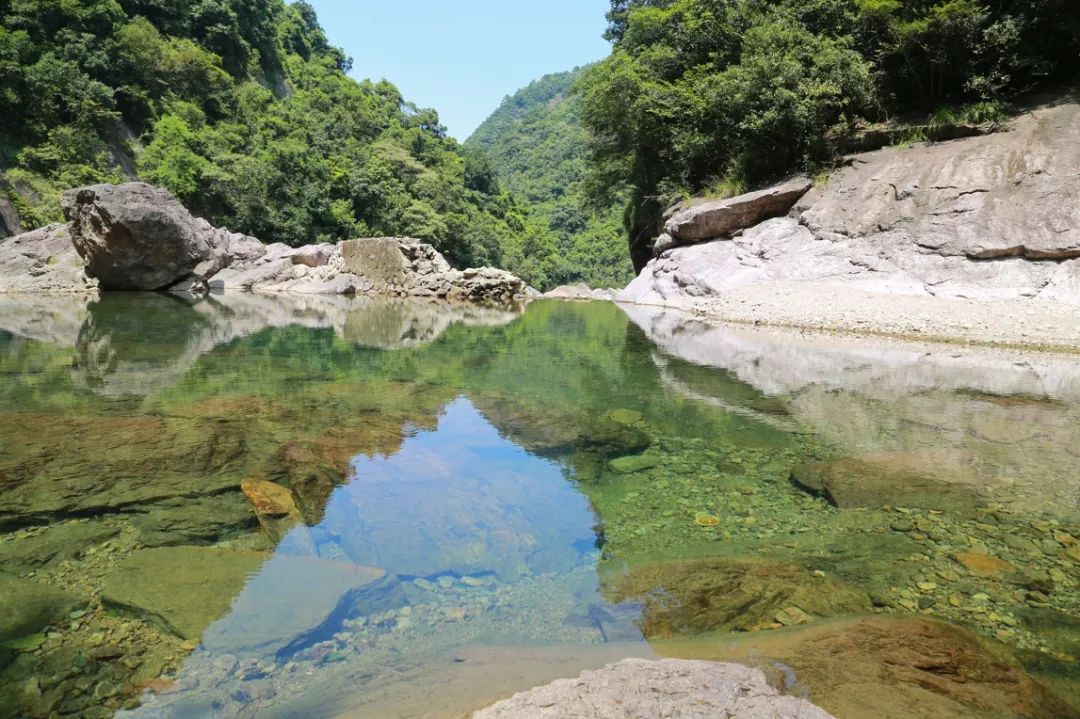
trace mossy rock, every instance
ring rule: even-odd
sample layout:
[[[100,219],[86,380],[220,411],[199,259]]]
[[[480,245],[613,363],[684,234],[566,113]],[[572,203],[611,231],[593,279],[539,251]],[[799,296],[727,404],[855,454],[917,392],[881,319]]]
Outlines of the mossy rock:
[[[636,455],[632,456],[620,457],[610,461],[609,465],[614,471],[625,474],[634,473],[657,467],[660,463],[659,459],[653,456],[643,455]]]

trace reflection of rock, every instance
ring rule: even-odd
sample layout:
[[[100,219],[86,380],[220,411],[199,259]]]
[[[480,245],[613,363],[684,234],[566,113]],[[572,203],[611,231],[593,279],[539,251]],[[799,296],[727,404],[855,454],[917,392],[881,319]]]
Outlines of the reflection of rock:
[[[748,630],[787,623],[777,617],[798,616],[798,611],[816,618],[870,611],[870,599],[862,592],[814,574],[798,565],[764,561],[739,561],[716,559],[672,562],[631,569],[627,573],[612,575],[605,584],[607,598],[613,602],[639,600],[645,602],[641,628],[648,638],[657,638],[699,633],[717,629]]]
[[[259,570],[266,560],[266,555],[253,552],[187,546],[139,550],[134,552],[113,568],[103,583],[102,601],[105,605],[156,624],[184,639],[198,639],[209,625],[227,614],[236,596],[241,592],[249,576]]]
[[[107,396],[143,395],[164,389],[178,381],[200,357],[216,347],[270,328],[292,326],[332,329],[339,337],[357,344],[388,350],[421,346],[431,342],[456,323],[471,326],[499,326],[517,319],[522,308],[482,306],[412,298],[390,299],[239,293],[212,296],[190,304],[170,295],[106,295],[92,305],[77,337],[79,360],[75,373],[82,383]],[[50,315],[48,320],[64,323],[54,329],[44,319],[27,328],[26,314],[0,315],[0,327],[37,338],[63,337],[73,324],[64,314]],[[155,335],[149,343],[145,329],[152,314]],[[72,305],[72,311],[87,315],[81,305]],[[6,300],[0,295],[0,309]]]
[[[558,719],[656,719],[671,717],[729,717],[746,719],[831,719],[829,714],[802,699],[782,695],[769,685],[762,671],[741,665],[671,659],[658,661],[627,659],[599,670],[583,672],[578,679],[564,679],[524,692],[473,714],[473,719],[519,719],[527,717]]]
[[[859,455],[828,462],[800,465],[793,468],[792,477],[798,484],[811,491],[825,496],[835,505],[842,508],[875,508],[883,506],[895,506],[931,509],[959,509],[968,508],[986,499],[983,493],[982,475],[970,454],[953,451],[932,451],[880,452]]]
[[[1080,487],[1072,479],[1080,439],[1080,361],[1070,356],[826,336],[772,330],[713,325],[681,312],[636,306],[622,307],[658,346],[663,379],[677,391],[704,399],[714,394],[720,403],[737,411],[756,411],[762,394],[782,399],[789,415],[758,418],[815,433],[855,463],[869,457],[893,458],[879,464],[879,480],[889,473],[947,479],[948,486],[970,497],[1066,514],[1080,507]],[[693,372],[676,366],[680,362],[701,366],[704,377],[717,377],[716,368],[725,369],[731,380],[715,388],[693,381]],[[887,488],[879,482],[883,495],[873,506],[899,501],[904,487]],[[932,472],[933,457],[954,458]]]
[[[208,650],[221,653],[264,654],[289,654],[312,643],[326,639],[339,629],[343,620],[360,612],[379,611],[403,603],[403,597],[397,582],[382,570],[339,561],[279,555],[268,561],[246,584],[233,603],[230,612],[204,632],[203,643]]]
[[[0,573],[0,644],[4,643],[37,633],[48,625],[59,624],[70,613],[85,602],[59,589],[27,579],[23,579]]]
[[[747,661],[777,675],[795,691],[807,692],[816,704],[846,719],[909,719],[916,716],[938,719],[998,719],[1021,716],[1031,719],[1076,719],[1080,714],[1025,673],[1001,645],[992,645],[961,628],[923,618],[876,618],[837,621],[784,630],[743,634],[710,635],[705,639],[652,642],[659,654],[724,661]]]

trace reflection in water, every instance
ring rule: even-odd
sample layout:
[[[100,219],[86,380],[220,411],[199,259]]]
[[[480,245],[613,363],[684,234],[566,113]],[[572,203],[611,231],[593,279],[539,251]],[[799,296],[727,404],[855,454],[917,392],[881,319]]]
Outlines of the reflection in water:
[[[840,717],[938,717],[1075,717],[1058,696],[1079,698],[1080,535],[1074,465],[1080,369],[1074,357],[1023,358],[988,351],[858,342],[708,325],[670,313],[600,304],[533,303],[525,313],[418,303],[237,294],[190,304],[154,295],[107,297],[95,305],[19,305],[20,319],[0,314],[0,491],[0,716],[290,717],[457,716],[500,695],[630,654],[657,653],[754,660]]]
[[[533,457],[503,438],[464,398],[448,405],[436,430],[416,433],[390,458],[357,458],[350,481],[333,492],[321,523],[293,529],[237,596],[228,614],[202,632],[202,648],[184,663],[175,681],[188,689],[150,702],[130,716],[185,717],[211,706],[226,717],[252,706],[250,685],[257,680],[261,697],[253,704],[274,716],[313,716],[363,707],[363,685],[379,677],[379,692],[401,692],[385,676],[426,662],[445,666],[444,653],[463,645],[547,645],[586,646],[641,638],[633,622],[636,610],[609,605],[598,594],[594,526],[596,521],[586,501],[553,462]],[[645,648],[627,644],[622,656],[648,654]],[[477,688],[471,702],[496,698]],[[324,669],[318,681],[310,677],[312,666]],[[487,668],[488,679],[502,685],[495,670]],[[521,672],[520,657],[512,672]]]

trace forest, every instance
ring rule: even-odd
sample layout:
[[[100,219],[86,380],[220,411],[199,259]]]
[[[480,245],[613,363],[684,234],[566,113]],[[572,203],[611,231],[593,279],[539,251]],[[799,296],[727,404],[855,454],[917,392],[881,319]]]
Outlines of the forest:
[[[595,285],[622,285],[648,258],[663,210],[689,195],[728,196],[795,172],[826,172],[858,133],[883,122],[997,121],[1017,97],[1069,81],[1080,59],[1080,4],[1061,0],[612,0],[607,32],[612,54],[595,65],[543,78],[508,98],[464,146],[448,136],[435,110],[415,107],[388,81],[353,80],[350,59],[330,44],[309,3],[273,0],[0,0],[0,197],[16,207],[24,230],[59,219],[58,194],[72,186],[136,177],[165,187],[209,221],[274,242],[294,245],[364,236],[409,235],[431,242],[459,265],[493,264],[512,270],[540,289],[578,280]]]

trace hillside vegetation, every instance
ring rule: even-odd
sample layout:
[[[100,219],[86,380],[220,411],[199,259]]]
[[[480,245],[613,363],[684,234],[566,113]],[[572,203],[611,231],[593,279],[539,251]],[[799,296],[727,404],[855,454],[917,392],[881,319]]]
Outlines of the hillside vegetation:
[[[511,269],[530,277],[537,286],[584,282],[594,286],[623,286],[634,276],[627,252],[622,223],[623,202],[621,198],[590,207],[585,189],[588,136],[581,123],[581,100],[573,88],[586,71],[583,67],[572,71],[545,76],[507,98],[465,143],[466,148],[485,153],[502,183],[546,222],[549,239],[526,252],[523,246],[505,254]]]
[[[765,0],[612,0],[608,35],[614,46],[611,56],[588,71],[581,84],[583,122],[591,137],[590,195],[595,203],[628,192],[627,219],[631,252],[638,268],[646,261],[664,207],[688,194],[729,195],[796,170],[814,171],[827,164],[854,134],[867,124],[912,112],[923,117],[945,115],[976,120],[998,118],[1007,99],[1076,75],[1080,53],[1080,4],[1072,0]]]
[[[352,61],[329,44],[310,4],[277,0],[78,0],[0,0],[0,192],[18,209],[24,230],[59,219],[58,196],[68,187],[135,176],[169,189],[194,211],[219,225],[290,245],[371,235],[409,235],[430,241],[460,264],[501,264],[503,248],[528,234],[527,214],[499,185],[489,166],[447,137],[435,111],[414,107],[388,82],[357,82],[347,76]]]

